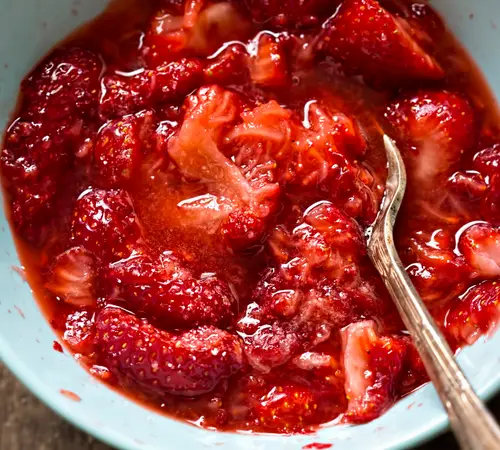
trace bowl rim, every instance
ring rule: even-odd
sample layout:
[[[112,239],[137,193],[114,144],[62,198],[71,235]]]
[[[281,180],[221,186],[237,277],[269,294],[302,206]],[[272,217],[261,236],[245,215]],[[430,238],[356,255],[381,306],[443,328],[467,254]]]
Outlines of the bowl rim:
[[[0,333],[0,359],[16,378],[38,399],[58,415],[80,430],[113,447],[123,450],[141,450],[154,447],[137,442],[131,437],[107,427],[102,427],[92,421],[82,412],[68,403],[64,396],[54,395],[53,389],[49,388],[37,375],[34,371],[21,360],[12,349],[4,337]],[[446,431],[449,426],[449,419],[440,405],[440,411],[430,420],[424,424],[412,430],[404,437],[390,443],[384,450],[400,450],[412,448],[431,440]],[[483,401],[487,401],[500,390],[500,371],[475,390]],[[423,389],[434,389],[429,383]],[[99,381],[103,388],[110,389],[105,384]],[[166,420],[176,420],[167,416]]]

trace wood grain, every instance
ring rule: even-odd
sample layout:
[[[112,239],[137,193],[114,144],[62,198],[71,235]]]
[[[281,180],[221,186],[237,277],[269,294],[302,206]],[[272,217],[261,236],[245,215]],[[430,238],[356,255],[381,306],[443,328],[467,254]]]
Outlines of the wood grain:
[[[30,394],[24,386],[16,380],[0,362],[0,450],[113,450],[112,448],[100,442],[82,432],[55,414]],[[446,434],[419,448],[418,450],[459,450],[451,434]],[[500,395],[489,405],[500,419]]]

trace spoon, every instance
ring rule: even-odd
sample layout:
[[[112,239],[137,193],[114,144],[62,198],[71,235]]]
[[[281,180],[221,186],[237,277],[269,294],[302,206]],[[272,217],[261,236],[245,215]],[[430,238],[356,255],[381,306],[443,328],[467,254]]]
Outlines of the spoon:
[[[397,253],[393,237],[394,224],[404,196],[406,185],[406,173],[404,163],[400,153],[392,139],[385,135],[383,136],[388,162],[388,174],[385,195],[377,218],[368,231],[368,254],[383,280],[404,322],[422,359],[430,379],[434,385],[448,415],[451,427],[462,449],[471,450],[500,450],[500,428],[483,403],[478,397],[456,361],[449,345],[431,316],[408,276]]]

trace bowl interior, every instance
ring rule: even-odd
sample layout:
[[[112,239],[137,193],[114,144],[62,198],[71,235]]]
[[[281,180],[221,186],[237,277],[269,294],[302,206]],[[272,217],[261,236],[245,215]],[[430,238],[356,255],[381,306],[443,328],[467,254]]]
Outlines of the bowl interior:
[[[441,431],[446,424],[446,418],[433,388],[428,386],[403,399],[382,417],[369,424],[357,427],[335,426],[322,429],[314,436],[294,436],[290,437],[266,435],[257,436],[206,431],[170,419],[147,410],[102,385],[79,366],[70,355],[53,351],[52,347],[55,336],[41,314],[28,286],[14,268],[20,265],[3,209],[0,213],[0,322],[0,356],[16,375],[39,397],[60,414],[90,433],[114,446],[125,449],[177,449],[181,446],[187,450],[209,448],[257,450],[298,450],[311,443],[333,444],[336,450],[349,450],[361,448],[382,449],[406,448]],[[15,104],[20,80],[49,49],[78,26],[92,18],[105,7],[106,0],[0,0],[0,32],[3,36],[0,40],[0,129],[5,128]],[[472,2],[465,0],[434,0],[433,4],[445,17],[452,30],[471,52],[486,76],[496,98],[500,98],[500,30],[495,22],[500,26],[500,4],[495,0]],[[489,339],[484,339],[460,354],[459,360],[478,392],[484,397],[493,394],[500,386],[500,333]],[[61,389],[73,392],[82,399],[78,403],[60,393]]]

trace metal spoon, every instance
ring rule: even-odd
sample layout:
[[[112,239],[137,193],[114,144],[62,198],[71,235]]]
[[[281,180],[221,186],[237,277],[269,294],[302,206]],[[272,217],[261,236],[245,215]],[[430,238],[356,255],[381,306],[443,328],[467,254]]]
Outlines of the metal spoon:
[[[401,155],[395,144],[388,136],[383,136],[388,162],[388,175],[385,196],[379,214],[368,233],[368,254],[381,276],[410,334],[449,417],[451,427],[461,447],[468,450],[487,450],[500,449],[500,428],[481,400],[477,396],[464,374],[458,365],[449,346],[413,285],[404,268],[395,248],[393,236],[393,227],[406,189],[406,171]]]

